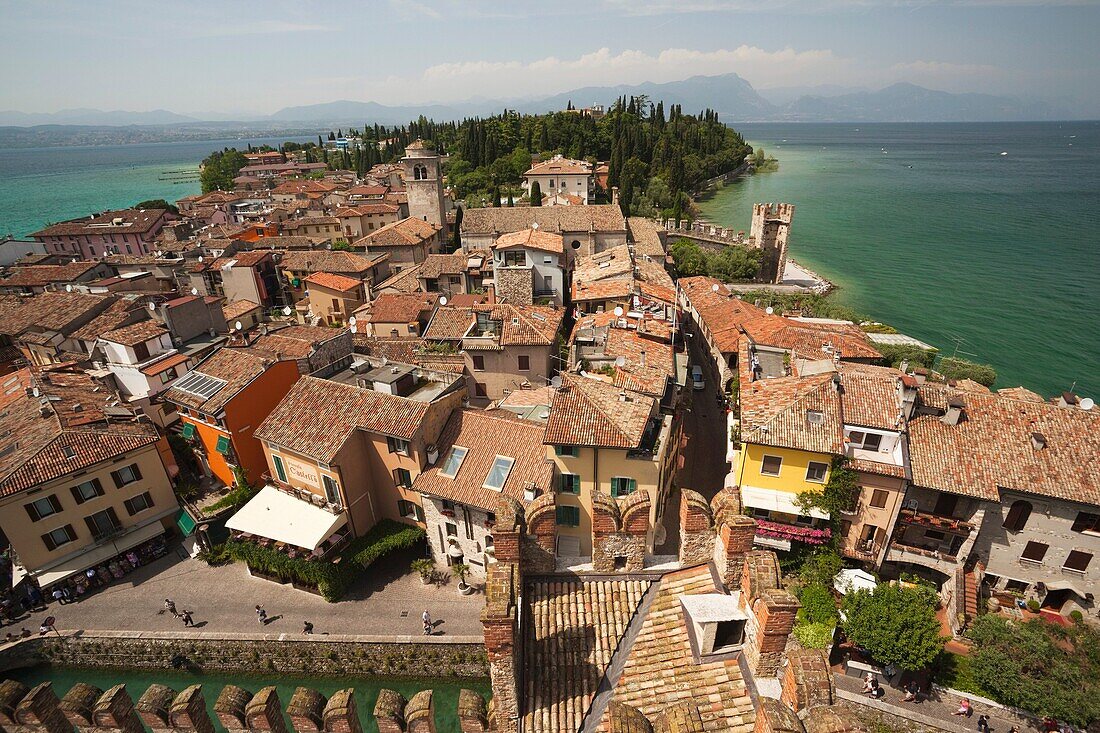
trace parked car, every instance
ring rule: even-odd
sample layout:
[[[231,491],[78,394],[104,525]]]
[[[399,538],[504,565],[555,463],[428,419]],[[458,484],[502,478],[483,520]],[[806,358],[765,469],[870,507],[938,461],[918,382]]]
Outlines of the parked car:
[[[696,365],[691,368],[691,378],[693,390],[699,391],[705,389],[705,382],[701,366]]]

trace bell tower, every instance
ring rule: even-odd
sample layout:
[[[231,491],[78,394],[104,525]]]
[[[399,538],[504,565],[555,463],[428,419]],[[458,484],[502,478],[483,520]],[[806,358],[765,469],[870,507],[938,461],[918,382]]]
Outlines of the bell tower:
[[[406,147],[406,155],[401,161],[405,175],[405,184],[410,217],[427,221],[445,230],[446,226],[440,156],[433,150],[427,147],[423,140],[418,139]]]

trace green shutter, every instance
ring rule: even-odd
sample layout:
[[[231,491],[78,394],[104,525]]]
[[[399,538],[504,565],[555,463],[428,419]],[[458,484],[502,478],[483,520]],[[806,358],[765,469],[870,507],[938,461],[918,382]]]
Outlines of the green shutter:
[[[223,455],[228,455],[230,450],[231,443],[228,436],[219,436],[216,445],[215,450]]]
[[[273,462],[275,467],[278,480],[279,480],[285,483],[287,480],[285,471],[282,460],[279,456],[272,456]]]
[[[185,510],[181,509],[177,516],[175,521],[176,525],[180,530],[183,536],[190,536],[196,527],[196,523],[193,517]]]
[[[189,440],[193,438],[195,433],[195,426],[190,423],[185,423],[182,430],[181,434],[183,438]]]
[[[556,523],[561,526],[569,526],[574,527],[579,525],[579,508],[571,506],[558,506],[556,509]]]
[[[616,497],[625,496],[633,493],[636,489],[636,480],[631,478],[619,477],[614,477],[611,481],[611,496]]]

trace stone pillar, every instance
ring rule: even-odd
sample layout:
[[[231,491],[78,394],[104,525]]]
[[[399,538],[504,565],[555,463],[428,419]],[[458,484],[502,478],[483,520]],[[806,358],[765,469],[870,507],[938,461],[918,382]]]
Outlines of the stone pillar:
[[[314,690],[304,687],[298,687],[292,697],[286,711],[292,727],[296,733],[319,733],[324,730],[324,711],[327,701],[324,695]]]
[[[227,685],[221,692],[216,700],[214,708],[216,717],[228,733],[247,733],[248,727],[246,712],[246,707],[253,697],[249,691],[234,685]]]
[[[765,590],[780,588],[782,575],[777,556],[774,552],[766,550],[754,550],[745,553],[742,562],[741,576],[738,584],[742,592],[741,604],[751,605]]]
[[[516,563],[520,562],[521,548],[522,524],[524,511],[519,502],[509,496],[502,496],[498,503],[496,525],[493,530],[494,546],[494,555],[499,563]]]
[[[213,733],[214,729],[200,685],[196,684],[187,687],[175,697],[169,709],[169,723],[174,733]]]
[[[750,667],[756,676],[774,676],[778,670],[790,634],[794,626],[797,612],[800,606],[796,598],[782,588],[766,589],[761,596],[753,600],[753,612],[756,620],[754,637],[750,643],[746,645]]]
[[[518,720],[519,714],[517,682],[519,667],[516,657],[517,611],[518,585],[521,581],[518,566],[498,563],[489,566],[485,590],[486,604],[481,617],[493,696],[497,733],[518,733]]]
[[[802,723],[794,712],[777,700],[769,698],[761,697],[757,706],[755,724],[752,733],[805,733]]]
[[[395,691],[383,688],[379,693],[373,712],[379,733],[404,733],[405,727],[404,713],[407,702],[401,694]]]
[[[488,712],[486,702],[483,696],[474,691],[464,688],[459,691],[457,714],[461,733],[487,733],[489,729]]]
[[[144,733],[144,729],[136,712],[133,701],[123,683],[111,688],[102,694],[96,702],[93,711],[93,721],[97,729],[103,733]]]
[[[680,488],[680,537],[679,560],[682,565],[687,566],[708,562],[713,558],[715,538],[711,508],[703,496],[697,492],[686,488]]]
[[[328,733],[362,733],[362,729],[358,714],[354,697],[354,691],[351,687],[336,692],[331,696],[323,711],[323,722],[324,730]]]
[[[650,514],[653,507],[649,490],[641,489],[619,500],[622,536],[616,551],[616,557],[625,557],[625,572],[637,572],[643,570],[650,526]]]
[[[245,707],[245,718],[249,731],[253,732],[288,733],[275,686],[270,686],[262,689],[255,694]]]
[[[60,710],[71,725],[79,731],[89,731],[94,728],[93,711],[96,702],[104,692],[100,689],[87,683],[77,682],[60,700]]]
[[[608,495],[595,491],[591,499],[592,525],[592,555],[593,571],[600,573],[609,573],[615,570],[614,554],[615,550],[613,537],[620,532],[621,519],[618,505],[613,498]]]
[[[742,515],[733,515],[718,524],[714,549],[714,560],[724,584],[729,588],[735,588],[741,584],[744,558],[752,549],[756,526],[755,519]]]
[[[60,702],[55,693],[50,682],[44,682],[34,687],[18,704],[15,713],[16,721],[21,725],[29,727],[41,733],[74,733],[74,729],[60,708]]]
[[[828,662],[827,656],[823,650],[799,649],[789,653],[782,680],[782,689],[780,699],[796,712],[816,707],[832,705],[835,697],[835,684]]]
[[[9,679],[0,682],[0,732],[5,733],[26,733],[26,729],[16,720],[16,709],[19,703],[29,693],[29,688],[21,683]]]
[[[169,720],[171,704],[176,696],[176,692],[170,687],[159,684],[153,684],[141,695],[136,704],[136,711],[143,724],[154,733],[166,733],[172,729]]]
[[[556,565],[556,537],[557,533],[556,514],[556,495],[551,491],[536,498],[527,508],[527,533],[523,540],[523,566],[527,572],[554,572]]]
[[[405,708],[405,720],[408,733],[436,733],[433,693],[431,689],[419,691],[412,696]]]

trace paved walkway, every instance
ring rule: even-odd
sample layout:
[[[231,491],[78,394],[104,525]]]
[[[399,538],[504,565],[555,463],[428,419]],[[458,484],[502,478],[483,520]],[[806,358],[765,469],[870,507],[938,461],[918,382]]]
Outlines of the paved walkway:
[[[1007,733],[1014,726],[1019,726],[1022,731],[1039,731],[1029,720],[1017,717],[1007,708],[985,710],[984,706],[975,703],[973,715],[969,718],[952,714],[959,707],[961,700],[958,696],[934,691],[929,695],[922,695],[920,703],[903,703],[904,692],[885,686],[885,695],[881,699],[873,700],[862,694],[862,683],[861,678],[835,674],[837,693],[841,699],[913,721],[919,724],[955,733],[974,733],[977,729],[978,714],[982,712],[990,715],[990,733]]]
[[[181,558],[171,549],[168,556],[133,572],[108,587],[69,605],[51,604],[48,611],[34,613],[4,630],[26,626],[36,633],[41,620],[51,614],[57,617],[56,627],[61,630],[192,631],[280,634],[301,632],[304,620],[314,623],[314,634],[367,635],[422,635],[421,615],[426,608],[437,623],[437,636],[482,636],[479,616],[485,601],[481,592],[461,597],[454,583],[426,586],[407,569],[416,552],[396,553],[379,561],[340,603],[329,603],[318,596],[250,576],[242,563],[213,568],[198,560]],[[163,611],[164,599],[173,599],[178,610],[191,610],[197,629],[186,629],[180,620]],[[270,618],[266,626],[259,625],[253,607],[262,603]]]
[[[692,390],[690,383],[685,387],[683,412],[684,432],[687,442],[682,452],[682,467],[677,470],[676,485],[695,490],[709,500],[722,489],[729,465],[726,461],[727,439],[726,414],[715,398],[720,389],[713,360],[700,348],[702,336],[688,338],[689,344],[690,365],[703,365],[706,382],[706,389],[699,391]]]

